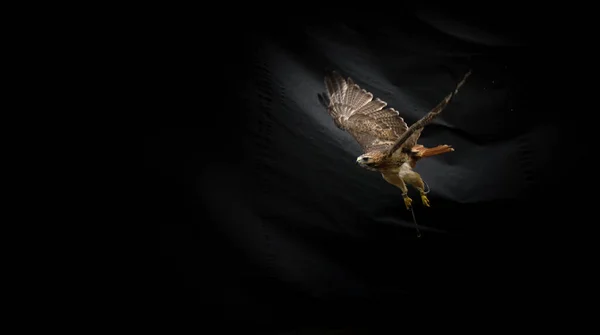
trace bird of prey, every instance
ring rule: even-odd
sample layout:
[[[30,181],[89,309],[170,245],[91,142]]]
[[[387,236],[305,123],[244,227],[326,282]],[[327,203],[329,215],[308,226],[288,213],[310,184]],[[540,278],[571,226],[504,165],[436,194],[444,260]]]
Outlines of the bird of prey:
[[[417,143],[423,128],[447,106],[470,75],[470,69],[451,93],[446,96],[443,100],[423,117],[409,127],[404,120],[394,108],[386,108],[387,103],[377,98],[373,99],[373,94],[363,89],[350,78],[345,79],[335,71],[328,73],[325,78],[326,93],[318,94],[319,101],[327,110],[337,127],[349,133],[358,143],[364,152],[356,160],[357,164],[366,169],[381,173],[385,181],[401,189],[406,208],[410,209],[412,205],[412,199],[408,197],[407,184],[411,185],[419,191],[423,205],[429,207],[430,203],[424,189],[424,183],[420,175],[413,170],[420,159],[454,151],[450,145],[440,145],[430,148],[425,147]]]

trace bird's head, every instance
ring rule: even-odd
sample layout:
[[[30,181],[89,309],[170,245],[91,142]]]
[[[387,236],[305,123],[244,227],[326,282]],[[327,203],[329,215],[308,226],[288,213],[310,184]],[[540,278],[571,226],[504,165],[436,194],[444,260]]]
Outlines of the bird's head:
[[[370,153],[366,153],[360,156],[356,159],[356,163],[362,167],[371,170],[376,170],[377,167],[381,164],[384,159],[385,155],[381,153],[377,152],[374,152]]]

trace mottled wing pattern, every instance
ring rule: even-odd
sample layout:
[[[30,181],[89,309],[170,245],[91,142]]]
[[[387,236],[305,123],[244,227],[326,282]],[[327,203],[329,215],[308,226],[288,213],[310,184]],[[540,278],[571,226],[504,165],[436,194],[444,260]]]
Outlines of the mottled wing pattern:
[[[388,149],[408,128],[406,123],[396,110],[392,108],[385,108],[387,103],[377,98],[373,99],[373,94],[359,87],[351,78],[345,79],[335,71],[325,76],[325,85],[327,89],[327,97],[319,95],[319,99],[326,108],[337,126],[351,134],[365,152],[375,149]]]

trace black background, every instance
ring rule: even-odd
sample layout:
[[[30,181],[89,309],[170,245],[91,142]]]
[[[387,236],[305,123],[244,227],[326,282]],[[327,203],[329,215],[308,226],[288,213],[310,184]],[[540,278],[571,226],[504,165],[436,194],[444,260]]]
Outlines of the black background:
[[[150,32],[156,64],[146,78],[161,91],[147,98],[153,107],[142,119],[148,124],[145,151],[147,210],[149,219],[159,224],[160,254],[156,269],[157,289],[166,302],[160,306],[182,318],[191,317],[202,324],[218,325],[222,331],[243,328],[245,333],[265,334],[309,328],[375,328],[394,324],[397,330],[410,326],[413,315],[452,315],[469,320],[506,315],[507,320],[530,319],[532,308],[540,312],[569,295],[566,282],[557,277],[565,271],[569,229],[556,205],[555,170],[561,161],[559,136],[562,126],[557,109],[547,108],[541,57],[545,46],[539,25],[532,25],[532,13],[509,6],[479,4],[468,9],[422,3],[393,7],[334,10],[314,7],[310,15],[296,14],[293,5],[278,14],[245,15],[244,20],[213,14],[220,27],[182,14],[166,15]],[[441,100],[469,68],[474,72],[451,105],[422,132],[422,145],[452,144],[457,151],[420,162],[416,169],[430,185],[431,208],[423,208],[415,192],[411,191],[423,236],[417,239],[410,212],[405,210],[399,191],[372,172],[360,169],[353,161],[361,152],[350,136],[335,127],[315,96],[324,90],[323,77],[326,70],[338,70],[396,108],[410,125]]]

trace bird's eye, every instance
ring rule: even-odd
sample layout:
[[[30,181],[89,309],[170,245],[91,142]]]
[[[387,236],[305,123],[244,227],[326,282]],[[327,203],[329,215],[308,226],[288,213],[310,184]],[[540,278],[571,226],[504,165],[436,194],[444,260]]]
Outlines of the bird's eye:
[[[367,161],[370,159],[367,157],[363,157],[362,159],[363,161]]]

